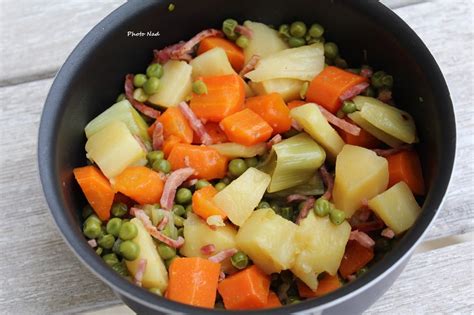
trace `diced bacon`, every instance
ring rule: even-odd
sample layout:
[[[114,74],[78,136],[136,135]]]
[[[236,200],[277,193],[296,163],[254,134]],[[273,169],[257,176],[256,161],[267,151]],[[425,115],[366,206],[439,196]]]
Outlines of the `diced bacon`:
[[[395,236],[395,232],[391,229],[387,227],[388,228],[386,228],[381,232],[381,236],[382,236],[389,239],[393,239]]]
[[[299,124],[296,120],[292,119],[291,120],[291,127],[297,131],[302,131],[303,129],[303,127],[299,125]]]
[[[408,144],[403,144],[396,148],[384,149],[374,149],[373,151],[379,156],[383,157],[387,157],[394,154],[399,153],[399,152],[412,149],[412,145]]]
[[[147,260],[145,259],[140,259],[138,262],[136,272],[134,276],[134,283],[139,286],[141,287],[144,274],[146,270]]]
[[[366,208],[362,208],[355,212],[349,220],[352,230],[358,230],[362,232],[366,232],[366,233],[382,229],[384,225],[383,221],[376,216],[370,209]]]
[[[343,101],[351,99],[363,92],[363,91],[369,87],[369,83],[365,82],[363,82],[353,86],[345,91],[340,95],[340,100]]]
[[[324,117],[326,118],[329,123],[341,129],[346,132],[355,136],[359,136],[361,129],[357,126],[348,122],[348,121],[342,119],[334,115],[323,107],[319,105],[319,108]]]
[[[320,167],[319,171],[321,175],[323,182],[326,187],[326,190],[322,197],[323,198],[329,201],[332,197],[332,193],[334,184],[334,177],[329,172],[324,164]]]
[[[166,210],[171,210],[176,193],[177,188],[196,171],[192,168],[186,167],[188,168],[182,168],[175,171],[170,174],[167,179],[165,183],[162,195],[160,201],[161,206]]]
[[[188,180],[183,183],[182,186],[186,187],[190,187],[196,184],[198,180],[199,179],[190,179],[192,180]]]
[[[173,53],[181,48],[185,43],[184,41],[179,41],[181,42],[166,47],[160,50],[153,50],[154,58],[153,62],[163,64],[170,60]]]
[[[202,254],[206,255],[210,255],[214,253],[216,249],[214,244],[208,244],[206,245],[201,247],[200,250]]]
[[[267,147],[270,148],[274,145],[282,141],[282,136],[280,134],[276,134],[275,136],[270,139],[267,143]]]
[[[133,107],[146,116],[155,119],[160,116],[160,112],[140,102],[139,102],[133,98],[133,93],[134,89],[133,82],[134,75],[132,74],[127,74],[125,80],[124,88],[125,90],[126,99],[131,103]]]
[[[306,201],[308,198],[309,197],[304,195],[298,194],[292,194],[288,196],[287,197],[287,202],[292,203],[290,202],[299,201]]]
[[[374,240],[364,232],[357,230],[353,230],[355,231],[351,231],[350,235],[349,240],[354,240],[358,242],[361,245],[367,248],[370,248],[374,246],[375,244]]]
[[[308,197],[308,198],[304,203],[301,210],[300,211],[296,220],[296,223],[299,224],[301,220],[302,220],[308,216],[309,212],[313,207],[315,202],[315,198],[311,197]]]
[[[160,232],[161,231],[165,228],[169,221],[169,218],[166,214],[162,219],[157,226],[157,228]]]
[[[368,68],[362,68],[360,72],[360,76],[367,78],[371,78],[373,74],[373,70]]]
[[[226,277],[225,273],[222,271],[221,271],[219,275],[218,282],[219,282],[223,281]]]
[[[385,103],[390,102],[388,101],[392,100],[392,93],[391,91],[386,89],[381,89],[383,90],[380,90],[377,98],[381,101]]]
[[[94,239],[92,239],[88,241],[88,244],[93,248],[97,247],[97,241]]]
[[[223,261],[228,258],[232,257],[234,254],[238,252],[239,251],[235,248],[229,248],[231,249],[226,249],[221,251],[214,255],[208,258],[211,261],[217,263],[219,263]]]
[[[258,55],[253,55],[238,74],[242,77],[249,72],[255,69],[256,66],[260,59],[260,56]]]
[[[204,39],[208,37],[218,36],[223,38],[224,35],[222,31],[215,29],[207,29],[200,32],[183,44],[181,46],[177,47],[170,52],[170,59],[183,60],[190,61],[192,58],[191,54],[193,50],[194,46],[198,44]]]
[[[236,32],[242,35],[248,37],[246,38],[252,39],[253,35],[253,31],[249,28],[245,26],[241,25],[237,25],[235,28],[235,32]]]
[[[181,102],[178,106],[181,112],[189,123],[190,123],[191,127],[199,138],[200,138],[202,144],[207,145],[211,145],[213,142],[211,137],[207,132],[202,122],[201,121],[194,113],[186,102]]]
[[[156,122],[154,123],[155,127],[153,131],[153,138],[152,136],[153,148],[154,150],[158,150],[161,149],[162,146],[164,141],[163,128],[163,127],[162,123],[158,122]]]

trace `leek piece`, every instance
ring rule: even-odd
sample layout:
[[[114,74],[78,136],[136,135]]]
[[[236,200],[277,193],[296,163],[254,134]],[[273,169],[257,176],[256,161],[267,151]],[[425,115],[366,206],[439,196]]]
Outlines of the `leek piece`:
[[[258,55],[262,58],[272,54],[285,49],[289,47],[285,42],[279,35],[277,31],[271,28],[267,25],[263,23],[253,22],[249,21],[245,21],[244,26],[248,28],[252,31],[252,37],[249,41],[248,46],[244,49],[243,49],[245,57],[245,63],[247,63],[254,55]]]
[[[196,57],[189,63],[192,67],[192,77],[194,81],[197,77],[205,76],[215,76],[232,74],[236,74],[235,70],[233,69],[225,52],[223,48],[217,47],[200,54]]]
[[[350,114],[347,116],[363,129],[381,141],[394,148],[399,146],[403,143],[401,141],[395,138],[374,126],[363,118],[360,113],[361,112],[355,112]]]
[[[264,196],[271,199],[278,198],[285,198],[290,195],[295,194],[310,196],[321,195],[325,192],[324,187],[322,179],[317,171],[308,181],[302,184],[286,189],[276,192],[272,193],[268,193]]]
[[[223,155],[230,158],[248,158],[253,157],[257,155],[263,155],[266,151],[266,143],[261,143],[254,145],[250,146],[246,146],[236,143],[229,143],[224,143],[220,144],[210,145],[211,148],[213,148]]]

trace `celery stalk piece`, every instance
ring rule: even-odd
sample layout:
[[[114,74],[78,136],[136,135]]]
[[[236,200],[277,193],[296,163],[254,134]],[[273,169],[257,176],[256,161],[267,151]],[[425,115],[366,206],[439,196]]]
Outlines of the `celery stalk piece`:
[[[226,143],[211,145],[209,146],[215,149],[221,154],[229,158],[248,158],[253,157],[257,155],[262,155],[266,152],[267,148],[265,143],[261,143],[254,145],[250,146],[246,146],[236,143],[228,142],[230,143]]]
[[[279,35],[277,31],[269,27],[265,24],[256,22],[246,21],[243,25],[252,30],[252,37],[249,41],[248,46],[244,50],[245,60],[245,64],[251,59],[253,55],[257,55],[262,58],[267,56],[271,54],[288,48],[288,46],[285,42]]]
[[[133,165],[146,165],[146,152],[132,134],[125,123],[118,121],[113,121],[90,137],[86,143],[85,148],[88,158],[97,164],[107,178],[112,179],[123,171],[127,167]]]
[[[311,137],[304,133],[299,134],[284,140],[273,146],[270,154],[266,161],[261,165],[261,170],[271,175],[271,182],[268,188],[269,193],[280,191],[285,189],[305,183],[311,178],[320,166],[324,163],[326,156],[325,152]]]
[[[379,140],[394,148],[401,146],[402,142],[381,130],[376,127],[367,121],[362,117],[361,113],[357,111],[348,115],[348,117],[356,123],[356,124]]]

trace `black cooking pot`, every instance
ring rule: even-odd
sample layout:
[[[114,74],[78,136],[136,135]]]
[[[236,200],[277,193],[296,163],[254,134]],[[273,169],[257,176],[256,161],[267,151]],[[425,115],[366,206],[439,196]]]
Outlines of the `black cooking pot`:
[[[354,66],[366,63],[393,74],[395,80],[394,93],[396,102],[413,115],[417,124],[420,140],[419,149],[428,190],[421,215],[415,225],[387,255],[359,279],[324,297],[277,309],[244,313],[262,313],[282,314],[301,312],[336,314],[361,312],[367,308],[390,287],[405,266],[415,246],[421,239],[436,216],[445,195],[454,163],[456,130],[452,104],[447,86],[439,68],[429,51],[413,31],[395,14],[377,1],[305,0],[283,1],[243,0],[233,1],[203,0],[197,1],[173,0],[176,6],[174,12],[168,12],[168,1],[129,1],[100,22],[78,45],[59,72],[49,93],[43,112],[39,134],[38,158],[41,178],[45,195],[55,221],[67,243],[86,266],[117,293],[130,307],[140,313],[172,313],[217,314],[225,311],[202,309],[173,302],[157,296],[128,282],[106,265],[87,243],[81,231],[80,209],[86,202],[73,178],[72,169],[86,164],[84,148],[85,140],[83,129],[87,122],[113,104],[117,95],[123,91],[124,74],[142,72],[151,60],[153,50],[191,37],[200,30],[212,27],[219,28],[222,20],[231,17],[241,21],[248,19],[275,25],[301,20],[309,24],[317,21],[326,27],[326,38],[337,43],[344,57]],[[160,32],[160,36],[129,37],[128,32]]]

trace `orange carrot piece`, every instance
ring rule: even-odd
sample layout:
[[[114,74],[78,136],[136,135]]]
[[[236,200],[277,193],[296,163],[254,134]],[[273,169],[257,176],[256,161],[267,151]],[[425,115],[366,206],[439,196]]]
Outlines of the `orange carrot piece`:
[[[355,273],[362,268],[369,262],[374,258],[374,253],[372,248],[367,248],[363,246],[358,242],[354,240],[351,240],[347,243],[344,255],[339,268],[339,272],[342,277],[345,278]]]
[[[278,93],[272,93],[264,95],[258,96],[248,98],[245,103],[245,106],[253,111],[263,118],[273,129],[273,134],[282,133],[288,131],[291,127],[291,119],[289,110],[280,94]]]
[[[282,305],[277,295],[272,291],[270,291],[268,296],[268,300],[266,305],[261,308],[267,309],[272,308],[281,307]]]
[[[127,168],[120,174],[116,176],[113,188],[118,191],[139,203],[140,204],[151,204],[159,202],[162,194],[164,185],[163,181],[158,173],[144,166],[132,166]]]
[[[421,166],[421,164],[417,153],[413,150],[405,150],[407,151],[402,151],[387,157],[389,170],[389,188],[398,182],[403,181],[407,184],[414,194],[419,195],[425,195],[425,188]]]
[[[217,206],[213,201],[212,198],[216,195],[218,191],[211,184],[198,190],[193,193],[192,200],[192,204],[193,212],[200,216],[201,218],[206,219],[211,216],[216,215],[220,215],[224,219],[227,217],[224,211]]]
[[[114,197],[114,192],[108,180],[96,166],[86,166],[73,169],[73,172],[76,180],[80,186],[86,198],[98,217],[102,220],[108,220],[110,217],[110,212]]]
[[[169,158],[168,157],[175,145],[182,143],[180,138],[179,138],[176,136],[172,135],[164,139],[162,150],[163,150],[165,158]]]
[[[219,37],[210,37],[203,39],[200,43],[197,53],[199,55],[205,52],[214,48],[219,47],[225,51],[230,63],[236,72],[240,72],[243,67],[245,62],[245,58],[242,49],[232,42],[223,38]]]
[[[196,257],[183,258],[179,257],[174,259],[169,268],[169,284],[165,295],[168,299],[190,305],[209,308],[213,308],[215,303],[219,275],[220,273],[220,264],[202,258]]]
[[[383,143],[376,138],[365,130],[361,128],[358,136],[349,133],[339,128],[336,128],[339,134],[346,144],[350,144],[352,145],[364,147],[369,149],[373,149],[379,147]],[[355,124],[352,120],[347,117],[343,118],[350,123]]]
[[[341,287],[340,281],[337,275],[333,276],[326,273],[323,278],[319,280],[318,286],[316,291],[312,291],[306,284],[299,280],[297,282],[297,286],[300,297],[310,298],[315,297],[319,297],[329,293]]]
[[[287,106],[288,106],[289,111],[290,110],[296,107],[297,107],[307,104],[308,102],[300,100],[292,100],[294,101],[290,101]]]
[[[232,75],[212,76],[202,77],[201,79],[207,86],[208,93],[199,95],[194,93],[191,100],[190,105],[191,108],[198,118],[209,121],[215,122],[219,122],[224,118],[242,109],[245,98],[245,92],[243,80],[237,74],[230,74]]]
[[[270,278],[255,265],[253,265],[244,270],[236,273],[228,277],[219,283],[218,288],[218,293],[222,296],[225,308],[229,310],[239,310],[263,308],[268,302],[270,282]]]
[[[227,136],[225,134],[218,124],[213,122],[209,122],[205,124],[204,123],[204,128],[211,138],[213,144],[222,143],[228,142]],[[193,144],[201,144],[201,139],[194,132],[193,140]]]
[[[314,102],[322,106],[334,114],[338,111],[342,104],[340,97],[346,90],[360,83],[367,81],[366,78],[338,68],[333,66],[328,66],[310,82],[306,96],[306,100],[309,102]]]
[[[178,107],[170,107],[156,120],[161,122],[163,126],[163,134],[165,139],[170,137],[172,135],[177,137],[184,143],[191,143],[193,139],[193,131],[187,120],[181,112]]]
[[[247,108],[237,113],[230,115],[221,121],[220,126],[227,136],[229,140],[243,145],[250,146],[267,140],[271,137],[273,130],[271,126],[266,121],[253,111]]]
[[[175,144],[173,147],[168,157],[168,161],[169,161],[173,170],[186,167],[191,167],[197,172],[190,178],[206,179],[208,180],[225,177],[227,170],[227,158],[214,149],[209,147],[203,146],[184,144]]]
[[[155,128],[155,126],[158,121],[159,120],[154,120],[156,121],[147,128],[147,132],[151,139],[153,137],[153,133]]]

